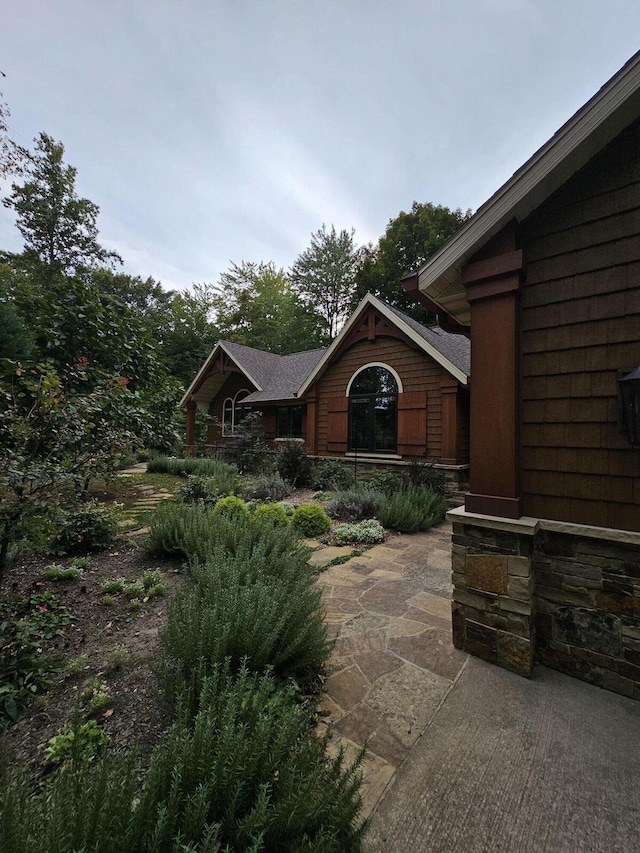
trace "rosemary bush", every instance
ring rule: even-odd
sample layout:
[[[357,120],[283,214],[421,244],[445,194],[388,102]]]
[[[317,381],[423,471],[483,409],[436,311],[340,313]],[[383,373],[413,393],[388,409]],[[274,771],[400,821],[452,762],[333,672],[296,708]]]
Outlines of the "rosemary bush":
[[[185,477],[189,475],[196,475],[208,477],[223,476],[228,469],[232,469],[237,474],[237,466],[212,458],[190,457],[183,458],[160,456],[151,458],[147,464],[147,472],[152,473],[165,473]]]
[[[164,671],[168,693],[173,695],[194,678],[202,678],[214,667],[228,660],[233,670],[239,669],[243,662],[254,672],[272,671],[278,678],[294,677],[301,682],[313,679],[329,656],[332,644],[328,639],[321,604],[321,591],[315,586],[303,551],[272,553],[270,559],[265,559],[266,548],[258,545],[250,556],[240,551],[232,555],[220,548],[212,554],[205,565],[192,567],[194,583],[181,591],[169,602],[166,628],[163,635],[163,644],[166,654]]]
[[[308,713],[288,694],[275,686],[271,678],[252,676],[243,666],[234,680],[219,669],[203,682],[193,721],[186,712],[154,752],[138,810],[141,816],[156,816],[152,833],[146,833],[147,849],[169,850],[176,837],[194,850],[211,849],[200,846],[215,825],[218,834],[214,836],[225,850],[276,853],[315,851],[325,853],[346,853],[359,850],[363,826],[358,820],[360,778],[357,765],[346,766],[342,756],[332,761],[325,756],[326,743],[315,738]]]
[[[262,524],[250,517],[240,525],[235,519],[222,515],[214,515],[213,510],[198,506],[176,504],[166,500],[160,504],[152,516],[147,546],[151,553],[181,555],[195,563],[205,563],[211,554],[221,547],[224,552],[242,555],[248,559],[258,547],[268,563],[274,556],[284,552],[296,552],[308,556],[308,550],[301,544],[295,531],[290,528],[276,528]]]
[[[427,530],[443,518],[447,509],[447,503],[444,497],[420,486],[410,486],[404,491],[394,493],[384,499],[377,514],[379,520],[384,527],[402,532],[411,533]]]

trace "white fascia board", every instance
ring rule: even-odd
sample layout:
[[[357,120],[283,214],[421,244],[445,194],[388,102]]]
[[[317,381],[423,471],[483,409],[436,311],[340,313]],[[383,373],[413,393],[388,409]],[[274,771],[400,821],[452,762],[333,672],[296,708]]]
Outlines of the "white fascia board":
[[[224,341],[219,341],[214,347],[183,396],[178,405],[181,407],[185,406],[209,368],[218,350],[222,349],[227,355],[242,372],[255,386],[258,391],[262,391],[262,388],[238,361],[225,346]]]
[[[460,280],[462,267],[468,257],[474,254],[512,218],[522,219],[530,213],[632,121],[635,114],[631,112],[613,125],[609,134],[603,133],[594,150],[586,144],[591,136],[605,125],[624,104],[640,88],[640,51],[591,99],[479,209],[469,222],[442,247],[420,270],[418,276],[419,289],[428,293],[431,299],[442,307],[439,297],[447,287],[450,293],[452,281],[462,292],[462,299],[466,300]],[[539,198],[535,198],[535,191],[546,181],[546,185]],[[562,167],[572,156],[574,161],[568,171]],[[527,198],[534,195],[528,205]]]
[[[362,309],[375,298],[369,293],[367,293],[345,324],[337,336],[332,342],[318,363],[304,381],[298,390],[297,397],[302,397],[320,374],[344,338],[353,326]]]
[[[459,368],[454,365],[438,350],[430,344],[384,304],[369,292],[361,301],[339,334],[334,340],[322,358],[301,386],[298,392],[298,397],[302,397],[313,383],[329,361],[341,342],[356,322],[361,312],[367,305],[371,305],[405,333],[412,341],[436,361],[462,384],[466,386],[469,378]]]

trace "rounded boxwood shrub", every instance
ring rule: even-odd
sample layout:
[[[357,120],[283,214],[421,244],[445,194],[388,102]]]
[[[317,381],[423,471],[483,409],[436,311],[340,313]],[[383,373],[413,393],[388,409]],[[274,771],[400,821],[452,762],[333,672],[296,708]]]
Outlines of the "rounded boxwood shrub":
[[[229,495],[220,499],[216,504],[213,511],[214,515],[223,515],[240,521],[244,519],[248,519],[250,514],[247,506],[244,500],[233,495]]]
[[[256,521],[259,521],[280,527],[284,527],[288,525],[288,517],[284,508],[278,504],[268,503],[257,507],[253,516]]]
[[[292,521],[293,526],[303,535],[308,537],[320,535],[329,531],[331,527],[331,522],[325,511],[317,504],[310,503],[299,505],[293,514]]]

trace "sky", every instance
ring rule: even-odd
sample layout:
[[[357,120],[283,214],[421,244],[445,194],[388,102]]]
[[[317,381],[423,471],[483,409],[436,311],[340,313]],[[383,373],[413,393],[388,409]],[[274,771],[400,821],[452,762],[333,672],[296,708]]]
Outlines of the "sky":
[[[322,225],[355,231],[356,244],[376,243],[391,219],[417,201],[475,210],[640,48],[640,4],[635,0],[97,0],[0,0],[0,90],[11,111],[10,134],[27,147],[42,130],[64,144],[66,162],[77,168],[77,192],[100,206],[98,225],[102,244],[123,256],[125,272],[159,279],[166,288],[185,289],[194,283],[213,282],[233,263],[268,260],[287,269]],[[10,211],[0,206],[0,248],[19,252],[23,245]]]

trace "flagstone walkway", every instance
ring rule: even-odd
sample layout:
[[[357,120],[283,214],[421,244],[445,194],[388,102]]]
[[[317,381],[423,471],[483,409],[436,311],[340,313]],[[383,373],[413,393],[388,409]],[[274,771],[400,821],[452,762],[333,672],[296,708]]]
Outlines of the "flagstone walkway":
[[[127,536],[135,537],[149,533],[149,527],[141,525],[136,521],[138,514],[153,511],[161,501],[171,498],[172,494],[169,490],[151,485],[140,485],[138,489],[140,496],[128,509],[128,517],[121,522],[121,526],[126,529]],[[126,478],[145,473],[147,469],[147,463],[142,462],[118,472],[118,476]]]
[[[450,525],[444,522],[425,534],[398,535],[341,565],[331,566],[319,576],[330,631],[337,641],[327,668],[326,691],[321,707],[324,725],[332,725],[332,750],[342,747],[351,759],[366,742],[364,766],[364,814],[369,815],[401,763],[445,698],[467,661],[467,655],[455,649],[451,642]]]

